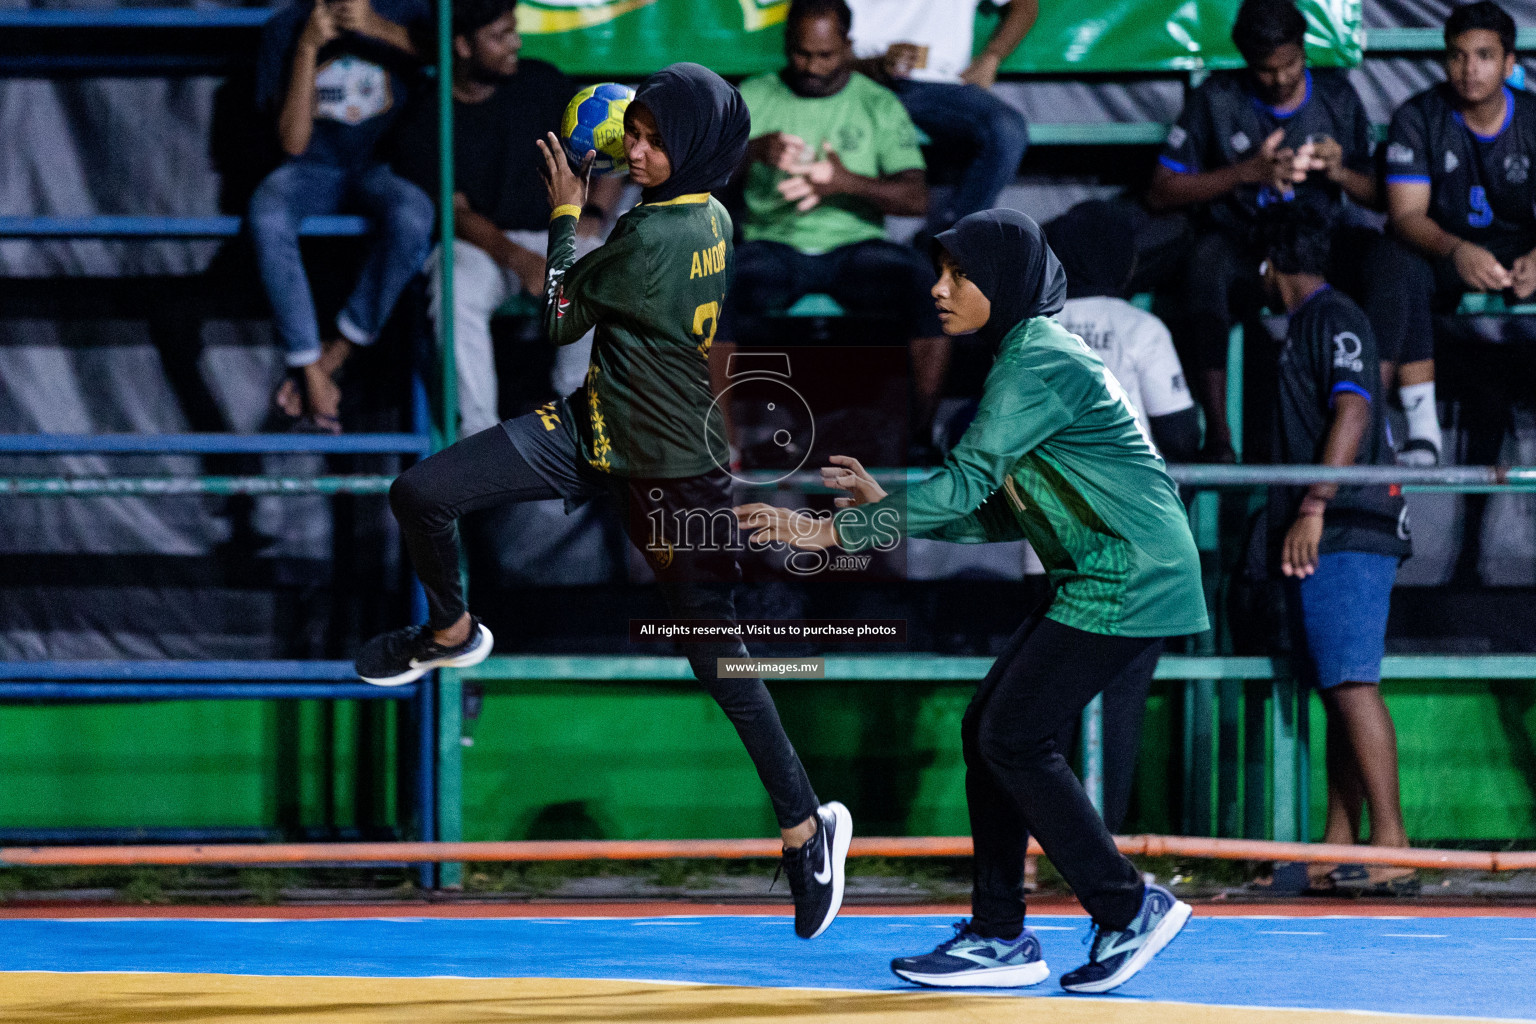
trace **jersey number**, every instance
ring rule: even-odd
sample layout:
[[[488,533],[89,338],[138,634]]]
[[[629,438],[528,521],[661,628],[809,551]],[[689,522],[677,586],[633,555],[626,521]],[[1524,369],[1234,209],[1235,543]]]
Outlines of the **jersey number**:
[[[1470,208],[1467,218],[1468,224],[1475,228],[1486,228],[1493,222],[1493,213],[1487,199],[1484,187],[1479,185],[1475,185],[1470,188],[1468,203]]]
[[[703,339],[696,348],[702,357],[707,358],[717,330],[720,307],[718,302],[710,302],[697,307],[694,313],[692,332]]]

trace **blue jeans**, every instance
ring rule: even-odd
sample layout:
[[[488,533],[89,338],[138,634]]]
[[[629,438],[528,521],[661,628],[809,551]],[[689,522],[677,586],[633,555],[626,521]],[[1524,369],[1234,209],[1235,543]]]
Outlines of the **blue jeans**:
[[[1302,579],[1286,579],[1287,607],[1292,632],[1291,641],[1299,676],[1321,691],[1346,683],[1379,683],[1392,592],[1400,563],[1397,556],[1357,551],[1340,551],[1320,554],[1315,573]]]
[[[374,341],[403,289],[424,263],[431,247],[436,210],[426,193],[380,164],[354,170],[292,159],[271,173],[257,188],[250,203],[249,221],[258,267],[291,368],[314,363],[321,355],[320,329],[299,248],[298,227],[304,216],[336,214],[346,207],[366,214],[375,225],[371,246],[355,288],[336,321],[337,332],[355,344],[366,345]]]
[[[1015,179],[1028,144],[1028,125],[1023,115],[988,91],[971,84],[952,84],[903,80],[896,83],[895,90],[913,122],[940,147],[955,147],[973,151],[975,156],[965,168],[948,208],[941,212],[940,223],[945,226],[966,215],[993,207],[1001,190]]]

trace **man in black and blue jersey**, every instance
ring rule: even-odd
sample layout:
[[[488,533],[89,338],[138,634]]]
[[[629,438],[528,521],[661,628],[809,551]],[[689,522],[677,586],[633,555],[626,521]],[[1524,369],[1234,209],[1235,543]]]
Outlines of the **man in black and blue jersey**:
[[[1444,26],[1446,81],[1412,97],[1393,115],[1385,158],[1387,201],[1395,240],[1371,274],[1384,297],[1381,316],[1372,318],[1385,354],[1400,350],[1401,393],[1413,437],[1416,418],[1435,419],[1432,313],[1453,311],[1462,292],[1507,292],[1520,301],[1536,293],[1536,126],[1536,97],[1505,85],[1515,66],[1515,25],[1510,15],[1489,0],[1455,8]],[[1435,464],[1439,444],[1423,455],[1423,464]]]
[[[1291,0],[1245,0],[1238,12],[1231,35],[1247,66],[1241,71],[1215,73],[1191,94],[1177,124],[1171,128],[1146,200],[1154,210],[1189,209],[1198,234],[1186,263],[1199,271],[1186,274],[1178,313],[1171,325],[1207,420],[1206,458],[1231,462],[1231,441],[1225,414],[1228,339],[1232,326],[1263,303],[1257,270],[1262,259],[1259,212],[1275,203],[1294,202],[1324,209],[1336,220],[1346,198],[1363,207],[1377,204],[1377,186],[1372,170],[1368,116],[1342,70],[1308,68],[1304,44],[1306,21]],[[1375,241],[1369,232],[1350,232],[1345,249],[1355,253]]]

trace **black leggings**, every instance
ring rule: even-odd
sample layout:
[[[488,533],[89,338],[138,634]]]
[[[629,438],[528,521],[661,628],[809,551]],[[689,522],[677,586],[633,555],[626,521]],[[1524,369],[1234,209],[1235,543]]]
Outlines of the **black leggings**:
[[[509,502],[553,499],[562,497],[524,458],[500,424],[463,440],[408,469],[391,485],[390,500],[412,562],[427,594],[431,625],[439,630],[455,623],[465,611],[460,574],[460,551],[456,520],[465,513]],[[633,481],[615,477],[606,482],[607,490],[631,509],[626,521],[635,544],[648,556],[673,617],[735,622],[733,588],[740,571],[730,550],[666,552],[666,565],[660,565],[647,544],[648,512],[654,512],[658,502],[669,508],[728,510],[731,502],[724,472],[706,477],[661,481]],[[819,802],[761,678],[718,678],[716,659],[749,656],[739,639],[681,644],[695,675],[730,719],[748,752],[769,795],[780,827],[791,828],[814,814]]]
[[[1127,817],[1140,745],[1146,703],[1162,646],[1160,641],[1151,645],[1116,677],[1108,682],[1102,693],[1101,744],[1103,755],[1103,790],[1102,819],[1110,833],[1118,834]],[[1056,735],[1056,744],[1063,757],[1071,760],[1077,743],[1080,721],[1070,719]]]
[[[974,844],[972,928],[982,936],[1013,937],[1023,925],[1025,911],[1023,862],[1031,832],[1096,923],[1107,929],[1125,928],[1139,911],[1145,887],[1134,865],[1121,854],[1057,745],[1056,734],[1076,719],[1094,695],[1161,644],[1160,638],[1129,638],[1090,633],[1057,623],[1037,612],[1017,630],[980,686],[963,719],[962,732],[967,798]]]

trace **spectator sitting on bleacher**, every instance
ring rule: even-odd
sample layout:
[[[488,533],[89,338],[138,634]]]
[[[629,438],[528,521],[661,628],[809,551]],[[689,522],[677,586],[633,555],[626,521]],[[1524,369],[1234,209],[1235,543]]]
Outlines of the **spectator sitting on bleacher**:
[[[1231,35],[1247,66],[1245,71],[1214,74],[1191,95],[1160,156],[1147,201],[1154,209],[1195,208],[1199,234],[1189,255],[1175,334],[1195,375],[1195,389],[1206,415],[1206,457],[1214,462],[1233,460],[1230,430],[1226,419],[1227,353],[1230,329],[1260,305],[1258,215],[1265,205],[1293,201],[1337,213],[1345,195],[1364,206],[1376,205],[1377,185],[1371,169],[1370,122],[1343,70],[1308,69],[1304,44],[1306,21],[1291,0],[1245,0],[1238,12]],[[1368,232],[1346,232],[1336,249],[1369,245]]]
[[[287,160],[261,183],[251,199],[249,223],[262,282],[270,302],[290,372],[274,399],[281,411],[296,418],[303,414],[315,428],[339,433],[340,391],[333,377],[355,345],[368,345],[377,337],[402,290],[418,270],[430,249],[434,204],[421,189],[393,173],[378,155],[381,140],[401,109],[417,62],[413,36],[429,24],[432,9],[422,0],[301,0],[278,11],[266,25],[258,58],[257,100],[261,110],[275,118],[278,138]],[[345,208],[358,208],[374,221],[374,234],[355,289],[335,321],[335,331],[322,348],[320,328],[299,248],[298,225],[305,216],[334,214]]]
[[[544,61],[521,59],[515,0],[459,0],[453,6],[455,230],[453,273],[453,326],[461,437],[499,424],[498,387],[490,320],[501,304],[520,293],[543,297],[548,215],[541,172],[544,162],[535,142],[558,130],[565,105],[577,90],[559,70]],[[396,131],[393,163],[400,173],[434,195],[439,187],[438,101],[435,93],[422,91],[407,108]],[[596,248],[622,185],[618,175],[594,178],[588,204],[578,229],[578,256]],[[592,341],[590,333],[580,342],[557,349],[552,383],[558,398],[576,390],[585,376]],[[438,259],[429,260],[432,317],[441,318],[441,271]]]
[[[753,136],[748,150],[742,244],[735,251],[735,279],[721,330],[724,354],[730,343],[770,344],[775,337],[768,315],[785,310],[804,294],[826,292],[852,314],[897,317],[913,363],[914,438],[921,439],[931,423],[948,362],[949,348],[928,293],[935,276],[927,255],[885,239],[885,214],[921,216],[928,206],[923,160],[913,123],[894,94],[853,69],[848,32],[852,17],[845,0],[792,0],[786,18],[786,69],[743,81],[740,89],[751,115]]]
[[[1067,301],[1055,319],[1094,350],[1124,391],[1142,429],[1168,463],[1192,462],[1199,453],[1200,419],[1168,329],[1158,318],[1126,301],[1127,288],[1135,269],[1135,251],[1124,242],[1132,231],[1127,209],[1113,202],[1091,201],[1080,204],[1044,226],[1047,238],[1067,274]]]
[[[1411,553],[1406,507],[1396,487],[1314,484],[1309,487],[1271,487],[1267,514],[1270,563],[1284,573],[1293,665],[1320,692],[1327,715],[1328,816],[1323,842],[1352,844],[1359,840],[1362,804],[1369,810],[1370,844],[1389,848],[1409,845],[1401,814],[1395,729],[1379,691],[1390,598],[1399,564]],[[1272,300],[1290,314],[1287,333],[1276,369],[1274,463],[1349,467],[1391,464],[1374,335],[1369,320],[1351,299],[1325,282],[1331,230],[1322,211],[1291,204],[1269,227],[1264,280]],[[1314,886],[1326,878],[1337,887],[1366,887],[1393,896],[1417,885],[1411,870],[1342,865],[1311,869]]]
[[[1536,181],[1532,167],[1536,152],[1536,98],[1504,84],[1514,69],[1516,28],[1509,14],[1486,0],[1454,8],[1444,27],[1447,81],[1411,98],[1393,115],[1386,152],[1387,201],[1393,235],[1373,276],[1386,296],[1384,317],[1373,318],[1385,350],[1401,350],[1400,393],[1413,439],[1404,446],[1405,461],[1433,466],[1441,449],[1435,398],[1432,312],[1453,312],[1463,291],[1507,291],[1523,301],[1536,292]]]
[[[946,152],[961,152],[969,158],[946,208],[930,213],[930,224],[940,231],[967,214],[993,207],[1000,191],[1015,179],[1028,142],[1028,126],[1023,114],[990,92],[1001,64],[1018,48],[1038,17],[1038,0],[1001,0],[1006,12],[984,49],[973,57],[974,27],[979,0],[849,0],[853,15],[851,38],[858,69],[892,87],[915,124]]]

